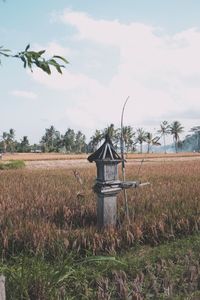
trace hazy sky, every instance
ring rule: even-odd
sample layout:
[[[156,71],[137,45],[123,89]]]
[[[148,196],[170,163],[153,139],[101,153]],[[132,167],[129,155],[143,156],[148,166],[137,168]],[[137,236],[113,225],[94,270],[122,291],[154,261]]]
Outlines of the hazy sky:
[[[83,131],[89,138],[96,128],[102,129],[112,122],[119,127],[121,110],[126,97],[130,96],[124,116],[125,125],[130,125],[136,128],[141,126],[155,130],[159,127],[159,123],[164,120],[172,121],[177,120],[181,121],[187,131],[191,126],[199,124],[200,100],[200,0],[194,0],[103,0],[99,1],[89,0],[36,0],[32,1],[22,0],[7,0],[0,4],[0,44],[16,51],[23,50],[29,42],[34,50],[47,49],[49,55],[56,54],[65,56],[70,62],[62,76],[54,71],[51,77],[36,69],[33,73],[24,70],[22,64],[18,60],[2,59],[0,70],[0,106],[1,110],[0,135],[11,128],[15,128],[17,139],[27,134],[32,142],[38,142],[47,127],[53,125],[63,133],[69,127]]]

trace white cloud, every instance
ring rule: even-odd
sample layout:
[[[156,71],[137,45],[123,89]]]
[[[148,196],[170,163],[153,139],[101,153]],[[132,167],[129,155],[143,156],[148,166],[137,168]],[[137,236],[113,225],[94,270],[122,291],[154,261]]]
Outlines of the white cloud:
[[[95,74],[90,76],[80,70],[79,74],[73,70],[73,66],[68,67],[62,76],[54,72],[51,77],[38,70],[32,74],[34,79],[51,89],[61,90],[67,93],[74,101],[74,108],[66,109],[68,117],[76,121],[79,125],[88,123],[88,127],[94,126],[95,128],[103,124],[112,122],[119,123],[120,115],[123,102],[128,95],[130,95],[130,100],[127,106],[126,118],[126,122],[132,124],[140,124],[146,119],[150,120],[159,119],[173,111],[173,117],[177,115],[185,115],[190,112],[196,110],[200,110],[200,91],[198,78],[200,78],[200,61],[199,57],[200,49],[200,32],[195,28],[191,28],[173,35],[166,35],[160,29],[140,23],[123,24],[118,21],[96,20],[83,12],[76,12],[68,10],[59,16],[59,20],[68,26],[72,26],[77,30],[73,37],[80,52],[82,44],[93,43],[96,47],[96,52],[100,51],[98,45],[104,45],[108,47],[115,47],[119,52],[120,59],[114,75],[104,84],[95,77]],[[108,64],[105,68],[104,73],[112,67]]]
[[[36,99],[37,98],[37,94],[35,94],[35,93],[31,91],[17,90],[12,90],[10,94],[17,97],[22,98],[32,99]]]

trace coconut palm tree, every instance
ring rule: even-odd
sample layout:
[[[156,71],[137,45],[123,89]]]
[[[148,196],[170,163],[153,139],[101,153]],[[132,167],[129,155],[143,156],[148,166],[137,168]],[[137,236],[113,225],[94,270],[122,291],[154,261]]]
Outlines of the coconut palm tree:
[[[56,131],[54,126],[52,124],[49,129],[47,127],[46,132],[46,134],[48,142],[50,147],[53,148],[54,144],[55,133]]]
[[[160,125],[160,129],[157,131],[161,136],[162,138],[163,136],[164,151],[166,155],[166,135],[170,134],[170,126],[167,121],[163,121]]]
[[[81,153],[81,151],[82,153],[86,145],[86,136],[80,131],[78,131],[75,136],[75,152]]]
[[[2,138],[3,138],[4,151],[5,153],[8,149],[11,152],[15,151],[14,150],[14,141],[15,133],[14,129],[11,128],[9,131],[10,132],[3,132]]]
[[[90,143],[92,147],[91,151],[92,150],[93,151],[97,150],[98,147],[103,138],[103,135],[101,131],[97,129],[96,129],[94,134],[90,139]]]
[[[146,140],[146,133],[143,128],[138,128],[136,131],[136,141],[139,143],[140,147],[140,153],[144,152],[143,151],[143,144]]]
[[[117,147],[120,139],[120,132],[118,128],[117,130],[112,122],[111,124],[102,131],[102,138],[106,136],[106,135],[110,135],[109,136],[114,146]]]
[[[158,142],[160,138],[160,137],[157,136],[153,137],[153,134],[149,132],[147,132],[146,135],[147,151],[148,154],[150,151],[150,146],[157,146],[162,145]]]
[[[124,126],[122,131],[124,143],[126,148],[126,152],[128,153],[134,142],[133,139],[135,135],[135,132],[133,132],[133,128],[130,126]]]
[[[67,152],[73,152],[75,147],[75,141],[76,135],[74,130],[70,128],[69,127],[63,137],[63,141],[65,148]]]
[[[23,136],[23,137],[20,144],[21,148],[21,151],[24,152],[28,152],[29,148],[30,144],[29,146],[29,141],[27,136]]]
[[[179,121],[174,121],[170,126],[170,132],[173,137],[174,142],[175,146],[175,148],[176,154],[178,151],[178,143],[180,140],[180,136],[179,136],[183,131],[184,128]]]
[[[196,151],[200,151],[200,126],[196,126],[192,127],[190,131],[193,132],[196,138],[197,143],[196,141],[196,147],[194,147],[198,150]]]
[[[7,152],[8,140],[7,142],[8,134],[7,132],[3,132],[2,138],[3,140],[3,146],[4,150],[3,150],[5,154]]]
[[[43,135],[40,143],[41,143],[44,150],[47,151],[51,152],[52,151],[57,151],[58,147],[57,147],[60,143],[61,138],[59,130],[58,132],[52,124],[50,127],[51,128],[47,128],[46,127],[44,137]]]
[[[112,123],[107,127],[105,128],[103,132],[104,132],[105,136],[107,133],[111,139],[115,136],[115,131],[114,124]]]

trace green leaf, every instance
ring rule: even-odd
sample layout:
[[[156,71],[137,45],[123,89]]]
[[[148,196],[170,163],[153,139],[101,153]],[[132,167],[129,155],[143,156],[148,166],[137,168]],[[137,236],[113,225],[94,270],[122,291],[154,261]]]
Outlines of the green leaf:
[[[85,258],[83,262],[81,263],[96,262],[114,262],[119,264],[126,265],[126,264],[118,260],[114,257],[106,256],[93,256],[95,257],[91,257]]]
[[[30,44],[29,43],[25,49],[26,52],[30,47]]]
[[[2,55],[6,57],[7,57],[11,56],[5,53],[0,51],[0,55]]]
[[[0,55],[2,55],[6,57],[7,57],[11,56],[5,52],[12,52],[8,49],[6,49],[2,46],[0,46]]]
[[[57,71],[61,74],[62,74],[62,71],[59,65],[57,66],[55,66]]]
[[[51,65],[56,66],[59,64],[55,61],[57,60],[51,59],[47,62]]]
[[[54,55],[51,59],[47,60],[41,56],[46,52],[46,50],[42,50],[37,52],[35,51],[28,51],[30,48],[30,44],[28,44],[25,49],[26,50],[16,53],[15,55],[6,53],[11,51],[8,49],[4,49],[4,47],[0,45],[0,55],[8,57],[20,58],[24,65],[24,68],[28,67],[32,70],[33,65],[35,65],[39,68],[41,69],[48,74],[51,74],[51,71],[50,66],[51,66],[55,67],[58,73],[62,74],[62,68],[65,68],[65,65],[62,65],[58,63],[55,59],[59,59],[66,63],[69,63],[66,59],[60,56],[56,55]]]
[[[12,52],[8,49],[3,49],[0,51],[7,52]]]
[[[29,56],[31,59],[35,60],[39,58],[40,56],[41,55],[37,53],[39,52],[32,51],[29,51],[25,52],[25,55]]]
[[[54,66],[59,73],[62,74],[62,72],[61,67],[65,67],[63,66],[58,64],[54,59],[50,59],[48,62],[49,64]]]
[[[40,68],[45,72],[50,75],[51,73],[50,67],[49,66],[47,62],[41,62],[40,64]]]
[[[39,56],[40,56],[46,52],[46,50],[42,50],[38,52]]]
[[[60,56],[54,55],[53,58],[61,59],[61,60],[67,64],[69,63],[66,59]]]
[[[20,57],[24,64],[24,68],[26,68],[27,63],[24,57],[22,57],[24,56]]]
[[[28,67],[31,68],[32,68],[32,60],[31,56],[27,51],[24,55],[24,58],[27,59]],[[22,55],[22,57],[23,57],[23,56]]]

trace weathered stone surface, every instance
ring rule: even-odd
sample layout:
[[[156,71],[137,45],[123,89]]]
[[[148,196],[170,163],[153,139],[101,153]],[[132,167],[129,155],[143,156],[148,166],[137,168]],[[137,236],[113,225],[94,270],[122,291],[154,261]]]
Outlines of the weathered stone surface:
[[[99,194],[97,196],[97,219],[98,227],[110,226],[114,226],[116,225],[117,213],[117,197],[116,195],[112,196],[112,195],[107,196]]]
[[[0,300],[6,300],[5,287],[5,278],[2,274],[0,277]]]
[[[118,162],[116,161],[98,161],[97,163],[96,161],[97,169],[97,180],[104,182],[109,181],[114,181],[118,179]]]

